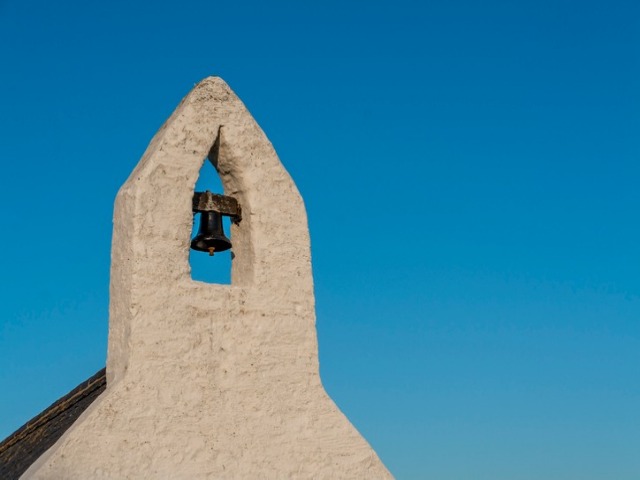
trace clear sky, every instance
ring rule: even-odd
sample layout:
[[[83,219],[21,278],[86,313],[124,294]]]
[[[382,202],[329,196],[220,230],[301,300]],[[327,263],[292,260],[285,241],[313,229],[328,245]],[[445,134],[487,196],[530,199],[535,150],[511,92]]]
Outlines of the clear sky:
[[[195,82],[211,74],[223,77],[243,100],[274,145],[305,198],[311,230],[322,376],[326,389],[399,479],[545,480],[640,479],[640,136],[640,3],[635,1],[493,0],[268,2],[262,1],[107,2],[0,0],[0,222],[0,301],[0,439],[105,365],[111,226],[113,199],[156,131]],[[194,275],[209,276],[208,265],[194,260]]]

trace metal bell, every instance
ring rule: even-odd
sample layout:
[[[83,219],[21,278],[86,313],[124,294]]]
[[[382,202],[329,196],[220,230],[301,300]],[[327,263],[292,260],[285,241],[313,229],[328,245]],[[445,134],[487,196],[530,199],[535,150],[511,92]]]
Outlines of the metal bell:
[[[191,242],[191,248],[198,251],[209,252],[209,256],[213,256],[215,252],[225,251],[232,247],[230,239],[226,237],[223,229],[222,216],[220,213],[212,211],[201,212],[200,224],[198,233]]]

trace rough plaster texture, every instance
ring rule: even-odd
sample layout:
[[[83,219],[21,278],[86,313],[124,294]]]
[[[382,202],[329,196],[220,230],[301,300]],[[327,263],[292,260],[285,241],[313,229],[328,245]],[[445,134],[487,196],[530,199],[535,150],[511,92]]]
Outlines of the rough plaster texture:
[[[271,145],[242,103],[220,78],[207,78],[192,90],[152,140],[143,157],[117,195],[115,206],[110,296],[110,318],[106,390],[59,441],[21,477],[29,479],[157,478],[163,479],[238,478],[344,478],[365,479],[392,478],[375,453],[327,395],[320,382],[308,227],[302,198]],[[234,251],[231,285],[208,284],[191,280],[188,256],[192,222],[191,201],[199,171],[206,156],[217,166],[226,194],[236,197],[243,207],[243,222],[231,228]]]

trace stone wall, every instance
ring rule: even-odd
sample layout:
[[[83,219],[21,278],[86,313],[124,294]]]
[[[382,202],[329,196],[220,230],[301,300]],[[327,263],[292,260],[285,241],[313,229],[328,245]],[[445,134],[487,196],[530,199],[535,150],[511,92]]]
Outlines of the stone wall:
[[[106,390],[54,446],[22,476],[29,479],[147,478],[170,479],[229,478],[345,478],[372,479],[392,477],[373,451],[324,391],[319,375],[313,287],[307,219],[302,197],[262,131],[238,98],[220,78],[207,78],[192,90],[152,140],[144,156],[120,190],[115,204],[110,296],[110,316]],[[232,228],[233,258],[231,285],[204,284],[191,279],[188,257],[192,217],[191,204],[196,178],[206,156],[217,166],[226,194],[237,198],[242,206],[243,220]]]

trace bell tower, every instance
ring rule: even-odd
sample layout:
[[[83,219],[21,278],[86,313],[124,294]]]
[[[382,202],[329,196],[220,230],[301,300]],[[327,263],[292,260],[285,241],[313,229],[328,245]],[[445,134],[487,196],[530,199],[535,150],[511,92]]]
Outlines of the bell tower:
[[[155,478],[160,479],[241,478],[325,478],[384,479],[392,477],[373,450],[326,394],[319,376],[314,299],[308,226],[303,201],[292,179],[281,164],[274,149],[241,101],[220,78],[210,77],[195,86],[153,138],[145,154],[118,193],[115,204],[111,272],[107,388],[62,437],[22,477],[29,479]],[[232,285],[207,284],[190,279],[189,247],[214,254],[233,243]],[[193,192],[204,157],[209,157],[217,168],[226,194],[219,198],[209,192]],[[237,215],[231,227],[231,241],[221,229],[220,214]],[[190,237],[194,212],[202,216],[200,232],[192,241]]]

